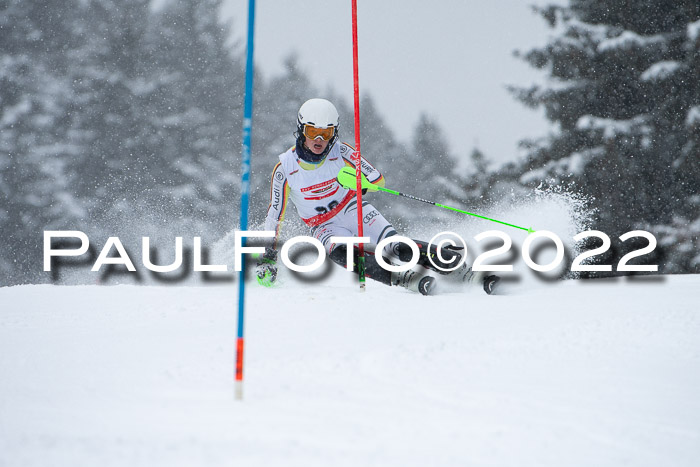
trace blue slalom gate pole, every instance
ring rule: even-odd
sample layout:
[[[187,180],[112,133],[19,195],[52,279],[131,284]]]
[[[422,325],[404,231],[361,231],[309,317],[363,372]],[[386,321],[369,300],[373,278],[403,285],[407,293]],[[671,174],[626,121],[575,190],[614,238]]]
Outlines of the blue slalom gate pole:
[[[246,64],[244,108],[243,123],[242,154],[242,166],[240,230],[245,232],[248,227],[248,219],[250,184],[250,165],[253,95],[253,79],[254,65],[253,61],[254,41],[254,30],[255,0],[249,0],[248,15],[247,55]],[[239,274],[238,317],[236,353],[235,388],[235,397],[240,401],[243,397],[243,365],[244,341],[245,293],[245,280],[246,262],[245,255],[241,255],[242,261],[242,268]],[[242,237],[242,247],[246,246],[246,238]]]

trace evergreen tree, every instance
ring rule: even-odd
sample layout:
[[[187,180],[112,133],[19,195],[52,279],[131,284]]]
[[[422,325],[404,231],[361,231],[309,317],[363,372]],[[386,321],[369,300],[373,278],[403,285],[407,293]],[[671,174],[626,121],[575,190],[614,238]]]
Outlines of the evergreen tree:
[[[221,0],[180,0],[165,9],[157,24],[159,39],[154,54],[159,62],[159,78],[169,80],[156,99],[160,109],[151,116],[153,126],[159,133],[155,158],[161,162],[162,171],[155,179],[159,189],[159,195],[170,207],[168,215],[188,219],[189,229],[201,230],[205,227],[219,233],[233,225],[235,210],[231,206],[236,202],[234,189],[240,182],[240,154],[244,72],[241,60],[230,53],[227,43],[231,26],[218,23]]]
[[[463,191],[459,180],[456,174],[455,165],[456,160],[450,153],[446,137],[436,121],[424,113],[420,115],[414,131],[409,159],[409,164],[405,167],[411,174],[411,184],[423,188],[423,195],[444,203],[453,203],[463,197]],[[448,214],[436,210],[432,215],[443,215]]]
[[[134,232],[134,221],[144,228],[156,226],[181,234],[211,230],[219,232],[233,221],[233,191],[238,182],[235,166],[235,141],[239,140],[242,69],[227,47],[228,28],[218,23],[219,0],[206,1],[184,0],[168,3],[156,14],[152,14],[148,0],[101,0],[88,3],[83,20],[88,40],[78,54],[72,74],[76,92],[74,127],[87,137],[81,157],[73,159],[72,169],[81,175],[75,189],[91,208],[86,222],[101,225],[104,232]]]
[[[488,183],[490,176],[488,169],[488,164],[486,156],[480,149],[474,147],[468,157],[469,163],[465,176],[461,184],[469,201],[469,206],[477,206],[483,202],[485,196],[488,192]]]
[[[69,189],[70,181],[66,167],[68,158],[75,154],[76,148],[69,140],[69,127],[66,116],[72,96],[64,71],[69,58],[68,53],[75,42],[68,13],[78,6],[75,1],[66,1],[61,11],[55,11],[54,2],[12,0],[4,2],[0,12],[0,132],[0,196],[3,200],[0,209],[0,229],[3,233],[0,245],[0,284],[14,283],[13,277],[22,277],[22,281],[41,281],[43,230],[63,228],[83,213]]]
[[[148,36],[150,8],[148,0],[92,0],[76,12],[77,26],[84,40],[77,50],[68,72],[75,97],[72,102],[71,123],[74,139],[81,147],[79,154],[70,160],[69,169],[75,176],[74,191],[88,208],[87,222],[105,223],[105,216],[116,208],[126,210],[139,199],[139,188],[145,184],[151,158],[145,140],[151,133],[145,111],[150,95],[155,92],[154,79],[149,69],[146,42]],[[106,230],[113,226],[105,225]]]
[[[298,109],[307,100],[318,96],[318,92],[312,84],[309,77],[299,68],[298,57],[293,54],[285,59],[283,73],[266,81],[260,74],[256,74],[254,110],[254,127],[252,135],[251,174],[252,185],[251,210],[253,221],[262,227],[270,199],[270,179],[273,168],[279,161],[278,156],[294,145]],[[293,219],[297,216],[289,216],[284,232],[290,232],[290,223],[298,229],[302,225]]]
[[[408,174],[405,170],[407,163],[407,150],[405,145],[398,141],[393,132],[377,108],[373,98],[368,92],[360,96],[360,124],[361,150],[362,156],[376,167],[385,179],[386,186],[392,188],[407,187]],[[368,193],[364,198],[381,211],[397,228],[401,229],[401,223],[407,223],[411,217],[415,217],[415,210],[411,210],[409,204],[398,200],[394,197],[379,193]],[[349,133],[345,141],[355,147],[355,139],[354,112],[350,106],[348,113]]]
[[[234,194],[238,184],[243,72],[240,61],[228,51],[229,27],[218,23],[220,0],[168,2],[157,15],[152,12],[149,0],[101,0],[57,2],[12,0],[0,9],[2,67],[0,74],[0,187],[4,200],[0,214],[3,236],[0,282],[48,280],[42,272],[42,231],[49,229],[79,229],[93,235],[149,235],[148,226],[158,226],[170,244],[175,234],[220,235],[232,226],[237,215]]]
[[[548,119],[558,126],[558,133],[551,138],[530,142],[532,149],[523,166],[524,172],[521,181],[535,185],[548,178],[558,182],[575,181],[582,190],[596,199],[599,210],[598,228],[613,236],[636,228],[670,224],[678,215],[686,219],[685,225],[698,216],[698,207],[693,197],[700,187],[700,152],[694,117],[700,101],[700,57],[698,37],[700,5],[694,0],[648,2],[643,0],[615,0],[603,3],[593,0],[571,0],[569,6],[549,6],[537,10],[559,33],[544,47],[527,52],[524,57],[532,66],[548,70],[550,80],[547,85],[515,90],[516,96],[528,105],[544,107]]]
[[[294,144],[294,135],[298,109],[306,100],[319,96],[308,75],[300,68],[297,54],[292,54],[284,59],[284,72],[266,81],[259,72],[256,76],[255,103],[255,112],[254,116],[256,128],[253,138],[253,147],[261,150],[262,154],[255,153],[257,157],[269,158],[271,153],[275,153],[271,160],[278,162],[277,155],[285,151]],[[272,166],[264,168],[269,176]]]
[[[472,170],[473,176],[477,177],[485,175],[487,172],[487,162],[485,154],[479,149],[475,147],[470,154],[469,159]]]
[[[396,138],[393,132],[377,108],[373,98],[370,94],[366,94],[361,97],[360,107],[361,143],[361,149],[364,157],[377,166],[381,173],[386,173],[395,183],[402,182],[401,178],[397,174],[396,169],[404,165],[407,149]],[[350,113],[352,131],[349,142],[355,146],[353,113]]]

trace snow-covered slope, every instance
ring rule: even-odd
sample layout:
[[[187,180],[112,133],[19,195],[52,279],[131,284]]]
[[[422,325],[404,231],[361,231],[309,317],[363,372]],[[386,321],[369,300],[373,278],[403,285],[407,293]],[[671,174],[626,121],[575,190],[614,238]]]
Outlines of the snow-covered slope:
[[[510,466],[700,466],[700,348],[699,275],[630,280],[511,284],[508,295],[488,296],[477,290],[426,297],[371,283],[363,295],[346,279],[303,286],[290,282],[273,290],[250,286],[247,305],[245,401],[233,400],[233,374],[237,296],[235,287],[25,286],[0,289],[0,466],[210,466],[477,465]]]

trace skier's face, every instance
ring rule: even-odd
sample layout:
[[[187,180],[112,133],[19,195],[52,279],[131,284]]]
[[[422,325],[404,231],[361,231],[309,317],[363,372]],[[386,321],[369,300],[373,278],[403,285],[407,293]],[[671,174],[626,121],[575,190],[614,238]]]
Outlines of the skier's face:
[[[328,141],[321,139],[323,138],[312,139],[308,137],[305,137],[305,146],[315,154],[319,155],[323,153],[329,143]]]

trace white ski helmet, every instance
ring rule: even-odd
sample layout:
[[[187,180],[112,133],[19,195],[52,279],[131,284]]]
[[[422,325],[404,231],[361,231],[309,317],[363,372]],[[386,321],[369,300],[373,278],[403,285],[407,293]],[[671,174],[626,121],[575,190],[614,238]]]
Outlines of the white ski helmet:
[[[318,162],[326,156],[338,138],[339,120],[339,115],[335,106],[329,100],[318,98],[313,98],[305,102],[300,108],[298,112],[296,138],[297,136],[297,147],[300,153],[300,157],[311,162]],[[314,154],[309,151],[305,151],[303,145],[306,127],[317,129],[333,129],[328,138],[321,135],[317,136],[329,141],[329,143],[325,151],[319,155]]]

